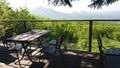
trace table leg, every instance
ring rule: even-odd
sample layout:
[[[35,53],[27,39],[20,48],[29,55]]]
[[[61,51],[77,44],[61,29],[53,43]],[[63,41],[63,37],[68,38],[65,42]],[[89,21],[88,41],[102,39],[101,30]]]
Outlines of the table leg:
[[[41,45],[43,47],[42,41],[44,40],[42,38],[38,38],[39,44],[39,49]]]
[[[15,62],[15,65],[18,61],[19,62],[24,58],[25,54],[24,51],[22,56],[20,60],[19,58],[19,60]]]
[[[26,54],[30,61],[33,62],[30,56],[27,52],[27,46],[30,44],[28,42],[25,46],[25,44],[22,44],[24,51],[24,53],[23,58],[25,54]]]
[[[19,63],[24,57],[27,52],[26,49],[28,48],[24,45],[26,44],[22,44],[24,51],[22,55],[21,59],[20,59],[16,62],[15,61],[15,65],[18,61]]]

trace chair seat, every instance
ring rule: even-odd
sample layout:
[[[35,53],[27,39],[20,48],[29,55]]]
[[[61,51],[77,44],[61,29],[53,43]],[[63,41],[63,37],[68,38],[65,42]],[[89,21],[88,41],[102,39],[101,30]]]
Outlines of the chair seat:
[[[113,54],[120,55],[120,48],[106,48],[106,54]]]
[[[55,40],[51,40],[47,43],[51,45],[56,45],[57,40],[53,39]]]
[[[43,47],[40,51],[40,52],[49,54],[53,54],[55,51],[55,47],[51,46],[47,46]]]
[[[22,45],[18,45],[11,47],[7,50],[12,51],[17,51],[21,49],[22,47]]]

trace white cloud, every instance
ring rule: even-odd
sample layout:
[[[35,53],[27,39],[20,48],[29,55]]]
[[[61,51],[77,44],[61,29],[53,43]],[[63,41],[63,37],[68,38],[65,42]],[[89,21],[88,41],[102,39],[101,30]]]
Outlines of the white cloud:
[[[40,3],[43,1],[41,0],[5,0],[10,3],[10,6],[14,8],[25,7],[29,8],[31,10],[41,5],[42,4],[44,3]]]

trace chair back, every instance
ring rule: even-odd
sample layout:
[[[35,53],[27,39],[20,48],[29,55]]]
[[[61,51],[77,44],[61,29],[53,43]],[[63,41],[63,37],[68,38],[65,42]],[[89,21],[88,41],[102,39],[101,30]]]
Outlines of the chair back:
[[[57,42],[56,46],[60,48],[64,41],[65,40],[67,31],[65,31],[65,33],[64,31],[58,39],[57,38]]]
[[[99,34],[98,37],[97,42],[98,40],[98,46],[100,54],[100,60],[103,62],[104,66],[106,62],[105,59],[105,55],[103,51],[103,47],[102,43],[101,34]]]
[[[6,38],[8,37],[4,36],[1,36],[1,40],[5,48],[7,46],[5,46],[7,43]]]
[[[101,48],[103,48],[101,35],[100,33],[98,36],[98,40],[97,38],[98,42],[98,46],[100,54],[101,59],[103,59],[104,55],[103,49]]]
[[[8,38],[13,37],[13,29],[11,28],[6,30],[5,31],[5,36]]]

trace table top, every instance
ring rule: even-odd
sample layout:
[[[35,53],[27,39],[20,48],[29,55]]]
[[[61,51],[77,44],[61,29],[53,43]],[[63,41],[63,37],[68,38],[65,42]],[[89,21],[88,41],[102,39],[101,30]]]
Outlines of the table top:
[[[17,35],[13,37],[7,39],[7,41],[11,41],[22,42],[27,42],[32,41],[37,38],[41,37],[51,32],[51,30],[36,30],[34,29],[28,32],[23,33],[19,35]]]

